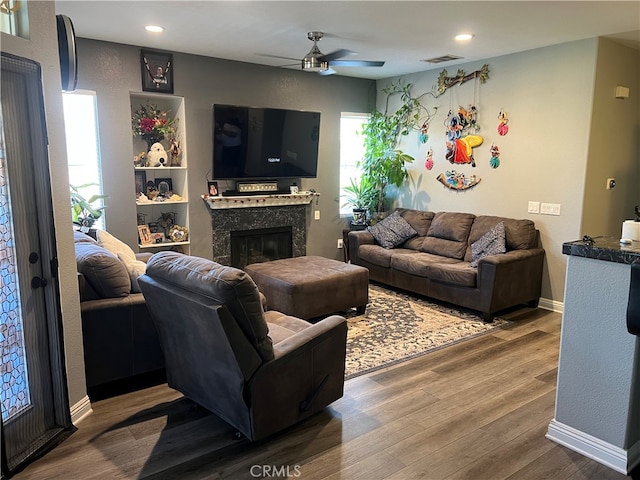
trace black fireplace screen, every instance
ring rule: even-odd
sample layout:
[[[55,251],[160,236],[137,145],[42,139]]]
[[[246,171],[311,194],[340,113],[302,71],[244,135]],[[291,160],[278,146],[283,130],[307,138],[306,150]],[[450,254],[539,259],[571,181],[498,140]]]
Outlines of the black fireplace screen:
[[[249,264],[292,257],[292,226],[280,227],[235,231],[230,231],[231,241],[231,266],[238,268],[243,268]]]

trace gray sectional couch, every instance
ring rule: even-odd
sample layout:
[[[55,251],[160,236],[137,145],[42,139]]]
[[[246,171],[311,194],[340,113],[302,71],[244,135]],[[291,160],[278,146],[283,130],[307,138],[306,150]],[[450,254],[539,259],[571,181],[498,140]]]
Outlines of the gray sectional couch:
[[[394,247],[389,249],[380,245],[369,230],[349,232],[349,250],[352,263],[368,268],[371,280],[471,309],[481,312],[485,321],[490,321],[496,312],[522,304],[537,306],[541,291],[542,276],[545,251],[539,245],[539,236],[533,221],[455,212],[432,212],[408,209],[397,209],[394,213],[402,217],[411,227],[416,234]],[[503,253],[492,254],[491,250],[479,251],[486,244],[485,240],[504,226]]]

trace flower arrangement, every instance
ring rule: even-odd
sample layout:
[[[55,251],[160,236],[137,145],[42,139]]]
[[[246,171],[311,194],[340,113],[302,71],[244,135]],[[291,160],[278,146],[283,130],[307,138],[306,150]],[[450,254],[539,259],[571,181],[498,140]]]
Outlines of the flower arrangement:
[[[177,119],[172,119],[168,117],[169,111],[162,111],[154,104],[147,102],[146,105],[142,105],[132,114],[132,126],[134,136],[140,136],[146,141],[149,147],[154,143],[164,140],[167,135],[175,135]]]

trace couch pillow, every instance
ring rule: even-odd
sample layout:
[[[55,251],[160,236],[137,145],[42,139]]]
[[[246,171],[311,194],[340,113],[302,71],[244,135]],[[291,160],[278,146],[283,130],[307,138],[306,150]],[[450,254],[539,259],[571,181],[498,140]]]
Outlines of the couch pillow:
[[[470,230],[475,218],[474,214],[453,212],[438,212],[434,217],[422,246],[420,250],[433,254],[461,260],[464,258],[468,243],[467,243]]]
[[[434,212],[423,211],[411,209],[398,208],[396,210],[416,231],[419,236],[426,236],[435,215]]]
[[[75,246],[77,269],[78,272],[84,275],[85,279],[96,292],[103,298],[111,298],[127,296],[131,290],[131,283],[129,275],[123,264],[117,257],[107,250],[98,245],[87,242],[77,242]]]
[[[387,249],[393,248],[403,243],[410,238],[417,235],[416,231],[399,213],[395,212],[384,219],[368,229],[378,244]]]
[[[502,254],[506,252],[505,235],[505,231],[504,222],[500,222],[491,229],[482,236],[482,237],[472,244],[472,259],[470,263],[470,267],[477,267],[480,259],[486,256],[493,255]]]
[[[109,251],[114,255],[118,256],[120,252],[123,256],[132,261],[136,260],[135,252],[126,244],[104,230],[96,230],[98,244]]]
[[[146,270],[146,263],[139,260],[132,260],[124,254],[119,252],[117,255],[118,259],[122,262],[126,269],[129,275],[131,284],[131,293],[140,293],[141,291],[138,282],[138,277],[144,274]]]

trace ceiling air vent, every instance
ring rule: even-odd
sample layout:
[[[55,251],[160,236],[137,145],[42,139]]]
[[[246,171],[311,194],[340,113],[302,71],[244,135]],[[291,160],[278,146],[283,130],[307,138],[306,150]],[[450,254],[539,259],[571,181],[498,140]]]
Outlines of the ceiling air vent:
[[[427,63],[431,63],[434,64],[446,62],[454,60],[462,59],[463,57],[458,56],[450,54],[449,54],[438,57],[436,57],[428,59],[422,60],[423,61]]]

